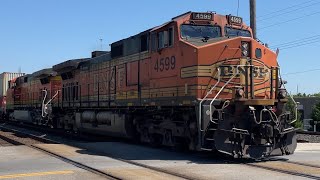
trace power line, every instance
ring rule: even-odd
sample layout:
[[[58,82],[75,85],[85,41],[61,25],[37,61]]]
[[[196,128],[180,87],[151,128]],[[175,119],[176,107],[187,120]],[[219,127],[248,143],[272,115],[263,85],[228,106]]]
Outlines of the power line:
[[[295,18],[280,22],[276,23],[260,28],[259,29],[259,30],[264,29],[265,29],[279,25],[283,25],[282,24],[290,22],[301,19],[305,17],[314,16],[312,15],[320,14],[320,11],[315,12],[310,14],[308,14]]]
[[[308,1],[294,5],[281,9],[268,13],[264,15],[258,16],[257,19],[259,19],[263,17],[267,17],[271,15],[272,16],[276,16],[274,15],[280,12],[289,10],[293,8],[305,5],[309,3],[315,2],[317,2],[312,5],[317,4],[318,4],[319,0],[310,0]],[[248,19],[245,20],[246,22],[250,20]]]
[[[314,2],[318,2],[318,0],[310,0],[308,1],[294,5],[281,9],[277,10],[261,16],[258,16],[258,19],[262,17],[263,17],[267,16],[272,15],[279,12],[286,11],[286,10],[301,6],[302,5],[309,4],[307,3]]]
[[[306,2],[294,5],[275,11],[272,12],[262,16],[259,16],[260,20],[258,21],[263,21],[269,19],[280,16],[280,15],[287,14],[293,12],[310,7],[315,5],[320,4],[319,0],[311,0]],[[275,48],[276,47],[282,50],[303,46],[320,42],[320,35],[315,35],[310,37],[309,37],[292,41],[276,45],[271,47]],[[270,28],[275,26],[294,21],[307,17],[315,15],[320,13],[320,11],[316,11],[316,12],[308,14],[298,17],[284,21],[276,23],[260,28],[258,30]],[[265,18],[260,19],[262,18],[261,17],[267,17]]]
[[[297,47],[303,46],[320,42],[320,35],[316,35],[314,36],[308,37],[301,39],[296,40],[280,44],[273,46],[270,47],[272,48],[276,48],[276,47],[282,50],[289,49]],[[278,10],[268,14],[264,16],[270,16],[267,18],[263,18],[265,19],[259,20],[261,21],[273,18],[274,17],[292,12],[310,7],[320,3],[319,1],[314,0],[310,0],[310,1],[287,7],[288,8]],[[318,11],[313,13],[304,15],[296,18],[291,19],[281,22],[276,23],[260,28],[259,30],[268,28],[272,27],[297,20],[310,16],[312,16],[320,13],[320,11]],[[258,17],[260,18],[263,17],[263,16]],[[308,4],[308,3],[312,3],[313,4]],[[288,9],[290,10],[289,12]],[[292,10],[289,9],[294,9]]]
[[[282,47],[280,48],[281,50],[294,48],[297,47],[303,46],[316,43],[320,42],[320,38],[319,40],[307,42],[298,44],[298,43],[294,45]]]
[[[289,44],[288,42],[286,45],[280,46],[272,46],[272,48],[275,48],[276,47],[282,50],[289,49],[293,48],[307,45],[316,43],[320,42],[320,37],[316,38],[307,40],[303,41],[305,40],[301,40],[300,42],[294,41],[294,43]]]
[[[318,35],[316,35],[308,37],[295,40],[279,44],[271,46],[269,47],[279,47],[292,44],[299,43],[304,42],[302,41],[307,41],[320,38],[320,34]]]
[[[317,35],[313,36],[305,38],[292,41],[276,45],[270,46],[271,49],[278,48],[282,50],[287,49],[298,47],[306,45],[313,44],[319,42],[320,42],[320,35]]]
[[[281,75],[287,75],[285,76],[289,75],[292,75],[305,73],[317,71],[320,71],[320,70],[318,67],[317,69],[313,69],[302,71],[287,73]]]
[[[279,16],[293,12],[294,12],[310,7],[315,5],[320,4],[320,2],[315,2],[317,3],[310,4],[306,6],[304,6],[300,8],[298,8],[288,11],[278,14],[273,14],[272,16],[265,18],[259,19],[259,21],[263,21],[277,17],[279,17]]]

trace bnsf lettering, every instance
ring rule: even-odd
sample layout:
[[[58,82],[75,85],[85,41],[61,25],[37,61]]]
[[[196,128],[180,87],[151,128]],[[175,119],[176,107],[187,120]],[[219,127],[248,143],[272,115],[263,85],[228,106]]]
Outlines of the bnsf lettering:
[[[176,63],[176,61],[175,56],[171,56],[171,58],[169,57],[159,59],[161,60],[157,59],[157,60],[154,67],[154,70],[158,72],[167,71],[171,69],[171,70],[175,69]]]
[[[221,76],[224,77],[232,77],[236,72],[236,70],[237,66],[220,66],[221,72]],[[268,70],[263,67],[253,67],[253,76],[256,78],[265,78],[268,72]],[[238,67],[238,73],[237,77],[241,75],[240,74],[244,75],[249,74],[249,67]]]

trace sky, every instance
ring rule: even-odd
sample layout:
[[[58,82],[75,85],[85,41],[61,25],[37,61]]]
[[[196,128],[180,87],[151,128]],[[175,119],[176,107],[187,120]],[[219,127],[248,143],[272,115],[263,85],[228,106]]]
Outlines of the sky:
[[[0,72],[15,72],[20,71],[30,73],[59,63],[69,59],[89,57],[94,50],[110,50],[109,44],[116,41],[130,36],[168,21],[173,17],[188,11],[202,12],[213,11],[222,14],[240,15],[249,25],[249,0],[239,0],[239,9],[237,0],[163,0],[159,1],[143,0],[118,0],[114,1],[100,0],[6,0],[0,0]],[[310,94],[320,92],[320,66],[320,58],[316,55],[320,50],[320,22],[320,0],[257,0],[257,36],[263,43],[267,43],[272,49],[281,48],[278,58],[283,78],[288,81],[287,88],[293,95],[298,92]],[[290,42],[293,44],[283,44]]]

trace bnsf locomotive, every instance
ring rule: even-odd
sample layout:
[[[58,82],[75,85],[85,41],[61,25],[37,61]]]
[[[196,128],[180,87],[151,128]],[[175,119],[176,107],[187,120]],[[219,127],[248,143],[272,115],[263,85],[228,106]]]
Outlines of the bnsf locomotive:
[[[283,87],[283,83],[279,75],[279,69],[276,53],[253,38],[251,29],[242,22],[242,18],[230,15],[220,15],[213,13],[201,13],[189,12],[176,17],[164,24],[111,44],[111,51],[94,51],[91,58],[68,60],[52,67],[18,78],[10,83],[10,88],[8,92],[6,113],[9,120],[19,121],[84,132],[102,134],[133,139],[148,143],[169,146],[181,146],[194,150],[216,150],[237,157],[249,157],[258,158],[274,155],[292,154],[296,147],[296,141],[295,130],[292,126],[291,115],[283,109],[287,101],[286,91]]]

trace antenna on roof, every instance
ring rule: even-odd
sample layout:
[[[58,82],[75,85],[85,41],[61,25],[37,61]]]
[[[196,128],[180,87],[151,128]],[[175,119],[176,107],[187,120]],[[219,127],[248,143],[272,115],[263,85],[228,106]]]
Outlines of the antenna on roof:
[[[21,73],[21,66],[19,66],[18,73]]]
[[[103,49],[103,39],[102,38],[98,39],[100,40],[100,46],[102,52]]]
[[[239,10],[240,4],[240,0],[238,0],[237,12],[237,16],[239,16]]]

